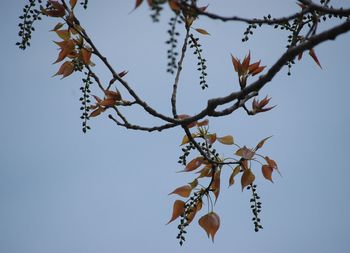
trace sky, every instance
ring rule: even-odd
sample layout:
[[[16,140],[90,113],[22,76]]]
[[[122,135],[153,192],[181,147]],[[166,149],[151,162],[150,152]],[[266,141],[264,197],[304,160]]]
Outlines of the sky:
[[[251,215],[248,191],[241,192],[239,184],[227,189],[229,170],[223,172],[221,193],[214,210],[221,216],[221,225],[213,244],[198,225],[197,218],[188,230],[187,239],[183,247],[178,246],[176,221],[165,226],[170,217],[175,196],[167,196],[172,190],[193,180],[194,174],[175,173],[183,168],[176,163],[182,150],[179,145],[184,134],[180,128],[154,133],[126,130],[118,127],[105,115],[89,120],[92,130],[84,135],[81,130],[79,91],[82,75],[75,74],[63,80],[52,76],[60,66],[54,64],[58,51],[52,41],[58,38],[50,31],[55,25],[56,20],[44,20],[36,25],[31,47],[23,52],[16,48],[18,18],[25,1],[4,1],[0,9],[1,49],[2,54],[0,96],[1,117],[0,134],[0,252],[12,253],[135,252],[258,252],[347,252],[350,222],[347,216],[350,212],[348,179],[350,175],[349,164],[350,121],[348,98],[350,91],[348,74],[350,53],[349,48],[350,34],[339,36],[335,41],[323,43],[315,48],[322,70],[306,54],[292,69],[292,75],[288,77],[286,67],[260,93],[261,98],[267,95],[272,97],[271,103],[277,106],[269,112],[252,117],[239,110],[232,115],[221,118],[210,118],[210,129],[220,136],[231,134],[239,144],[253,147],[261,139],[273,135],[261,151],[277,162],[283,177],[274,174],[274,184],[264,180],[259,167],[255,168],[259,193],[263,206],[261,217],[264,229],[255,234]],[[166,74],[167,24],[171,14],[166,8],[158,24],[152,24],[146,3],[133,12],[134,1],[106,1],[89,1],[88,11],[78,9],[76,14],[96,45],[118,71],[130,70],[125,78],[145,101],[164,114],[171,115],[170,98],[173,76]],[[253,61],[261,59],[262,65],[271,66],[285,50],[287,34],[269,27],[258,29],[247,43],[240,42],[246,24],[214,21],[201,17],[193,27],[206,29],[211,36],[198,35],[203,46],[203,54],[207,60],[209,89],[202,91],[199,86],[195,58],[188,52],[179,86],[178,113],[194,114],[206,105],[207,99],[224,95],[239,88],[230,57],[230,53],[242,59],[250,50]],[[295,12],[299,8],[294,1],[259,0],[241,1],[218,0],[210,3],[209,11],[225,15],[238,15],[246,17],[260,17],[270,14],[277,17]],[[160,123],[137,109],[129,109],[124,111],[133,122],[150,126]],[[96,59],[96,71],[106,84],[110,79],[109,73]],[[233,149],[226,147],[219,150],[222,155],[232,156]],[[98,89],[92,88],[94,95],[103,96]],[[333,1],[336,6],[346,1]],[[210,2],[199,1],[204,5]]]

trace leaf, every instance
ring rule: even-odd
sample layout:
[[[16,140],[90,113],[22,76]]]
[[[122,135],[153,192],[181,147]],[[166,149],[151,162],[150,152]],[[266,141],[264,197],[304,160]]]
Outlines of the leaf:
[[[200,226],[204,229],[208,236],[209,237],[211,236],[213,243],[214,241],[214,237],[220,226],[220,220],[219,216],[215,213],[213,212],[211,212],[201,217],[198,222]]]
[[[217,170],[214,175],[214,177],[213,182],[211,187],[214,195],[215,197],[215,204],[219,196],[220,192],[220,182],[221,170]]]
[[[64,24],[59,22],[59,23],[55,25],[55,27],[50,31],[56,31],[63,27]]]
[[[107,98],[105,99],[100,102],[99,103],[100,106],[108,107],[113,106],[116,104],[116,100],[115,99]]]
[[[67,29],[63,30],[55,30],[56,34],[62,39],[66,41],[70,39],[70,31]]]
[[[270,137],[267,137],[260,141],[255,148],[255,152],[256,151],[261,148],[268,139],[272,137],[273,136],[268,136]]]
[[[72,62],[68,61],[67,61],[63,63],[60,67],[57,73],[52,76],[61,75],[62,75],[62,78],[64,78],[70,75],[74,72],[74,64]]]
[[[245,57],[242,63],[242,67],[245,73],[248,69],[250,64],[250,51],[249,51],[248,55]]]
[[[268,165],[263,165],[262,168],[262,173],[265,178],[266,179],[272,182],[273,184],[272,175],[273,169]]]
[[[234,68],[236,72],[240,72],[240,68],[241,64],[239,60],[231,54],[231,58]]]
[[[234,178],[240,171],[240,167],[239,165],[235,167],[232,172],[229,179],[229,187],[233,185],[234,183]]]
[[[249,169],[244,171],[242,176],[241,178],[242,192],[244,188],[249,185],[253,183],[255,179],[255,175],[252,173],[251,169]]]
[[[136,9],[142,4],[143,0],[136,0],[134,9],[132,11]]]
[[[81,50],[82,60],[85,65],[89,65],[90,61],[90,60],[92,53],[91,51],[86,49],[87,48],[82,48]]]
[[[275,170],[281,175],[280,171],[279,170],[276,162],[268,157],[267,155],[265,158],[265,159],[269,166],[274,170]]]
[[[234,144],[234,140],[233,136],[229,135],[226,136],[217,138],[218,141],[223,144],[230,145]]]
[[[322,69],[322,67],[317,57],[313,48],[312,47],[309,51],[309,54],[320,68]]]
[[[170,7],[174,12],[179,13],[177,12],[181,11],[181,8],[179,2],[176,0],[169,0],[168,3]]]
[[[212,172],[211,174],[212,165],[207,165],[204,167],[203,167],[200,171],[196,172],[201,174],[196,178],[210,177],[211,177]]]
[[[73,40],[69,40],[63,43],[58,43],[54,42],[57,44],[61,47],[61,50],[58,56],[58,57],[54,63],[60,62],[61,61],[67,57],[70,54],[74,51],[75,47],[75,42]]]
[[[237,150],[235,154],[236,154],[236,155],[248,160],[252,159],[255,154],[252,150],[249,149],[245,146]]]
[[[184,213],[185,209],[185,202],[181,200],[176,200],[173,205],[173,209],[172,216],[168,223],[167,224],[171,223],[173,221],[179,217],[180,215]]]
[[[176,194],[182,197],[185,197],[186,198],[190,196],[192,189],[192,187],[188,184],[183,186],[182,186],[175,189],[173,192],[169,193],[169,195],[174,194]]]
[[[216,141],[217,137],[215,132],[214,134],[210,134],[205,136],[205,139],[209,142],[207,143],[212,144]]]
[[[194,30],[198,31],[197,32],[203,35],[210,35],[207,31],[201,28],[198,28]]]
[[[196,188],[198,184],[198,179],[194,179],[191,183],[188,184],[190,185],[192,189]]]
[[[69,1],[70,3],[71,9],[74,9],[75,5],[76,7],[77,0],[71,0]]]
[[[102,107],[98,107],[96,110],[92,111],[90,115],[88,116],[91,117],[95,117],[101,114],[104,110]]]
[[[204,158],[200,156],[201,157],[198,157],[192,160],[188,163],[183,171],[180,172],[189,172],[194,170],[201,166],[203,162]]]
[[[181,143],[180,146],[185,144],[189,143],[189,139],[187,135],[186,134],[183,138]],[[192,138],[194,138],[198,137],[198,134],[193,133],[191,134]]]
[[[122,100],[122,99],[121,95],[119,91],[111,91],[107,90],[103,92],[105,93],[107,99],[112,99],[116,101],[118,101]]]

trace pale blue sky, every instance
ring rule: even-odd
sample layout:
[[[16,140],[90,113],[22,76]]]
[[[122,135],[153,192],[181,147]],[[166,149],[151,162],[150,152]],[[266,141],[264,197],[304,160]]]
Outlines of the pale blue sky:
[[[261,97],[268,94],[278,106],[270,112],[249,118],[241,111],[222,119],[211,119],[211,129],[220,135],[233,134],[238,143],[252,146],[268,135],[274,135],[262,151],[277,161],[283,177],[274,176],[275,185],[264,180],[257,170],[258,189],[263,202],[262,221],[265,229],[256,234],[252,225],[248,191],[241,192],[238,185],[228,190],[223,184],[221,195],[216,205],[216,212],[220,215],[222,224],[213,244],[195,221],[189,229],[185,245],[181,248],[176,240],[177,222],[164,226],[170,217],[174,196],[166,196],[171,190],[192,180],[193,175],[174,173],[182,168],[177,164],[183,134],[179,128],[159,133],[146,133],[129,131],[119,128],[104,115],[89,122],[93,130],[84,135],[81,131],[79,91],[81,77],[77,74],[62,81],[51,77],[59,66],[50,64],[56,59],[55,35],[48,32],[56,23],[45,21],[37,24],[31,47],[23,53],[16,48],[18,18],[24,1],[3,1],[0,9],[1,49],[2,62],[1,66],[0,105],[2,109],[0,131],[0,252],[13,253],[142,252],[263,252],[347,252],[349,238],[349,166],[350,120],[348,99],[350,88],[348,75],[350,54],[349,48],[350,34],[341,36],[333,42],[326,42],[315,49],[324,70],[319,69],[306,54],[292,70],[292,76],[288,77],[286,68],[261,92]],[[129,15],[135,1],[106,1],[91,1],[87,12],[80,10],[76,13],[98,47],[119,70],[129,70],[126,80],[154,107],[169,115],[172,77],[165,73],[166,61],[166,46],[169,12],[164,13],[159,24],[152,24],[146,4]],[[201,37],[205,57],[208,62],[208,90],[203,92],[197,82],[199,74],[191,70],[195,63],[191,56],[184,63],[185,70],[180,82],[179,113],[194,114],[206,103],[206,99],[223,95],[238,88],[237,80],[231,64],[230,53],[242,58],[250,48],[253,60],[261,59],[264,65],[271,66],[284,49],[287,34],[268,28],[259,29],[247,44],[240,43],[245,24],[213,22],[203,17],[194,26],[207,29],[212,36]],[[227,15],[232,14],[251,17],[261,17],[269,13],[277,17],[298,10],[295,1],[230,1],[218,0],[210,4],[209,11]],[[156,121],[136,110],[126,111],[132,121],[152,125]],[[96,69],[106,83],[110,78],[106,70],[98,66]],[[230,155],[233,151],[225,147],[220,153]]]

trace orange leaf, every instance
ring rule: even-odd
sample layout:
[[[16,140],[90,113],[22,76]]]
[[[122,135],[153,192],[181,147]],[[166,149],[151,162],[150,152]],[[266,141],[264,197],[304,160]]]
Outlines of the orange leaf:
[[[242,192],[244,188],[249,185],[253,183],[255,179],[255,175],[252,173],[251,169],[249,169],[244,171],[242,176],[241,178]]]
[[[268,165],[263,165],[262,168],[262,173],[265,178],[266,179],[272,182],[273,184],[272,175],[273,169]]]
[[[205,230],[209,238],[210,235],[214,243],[214,237],[220,226],[220,220],[219,216],[215,213],[213,212],[211,212],[201,217],[198,222],[201,227]]]
[[[77,0],[70,0],[70,4],[72,9],[74,8],[77,2]]]
[[[181,200],[176,200],[173,205],[173,209],[172,216],[168,223],[167,224],[171,223],[173,221],[179,217],[180,215],[184,213],[185,209],[185,202]]]
[[[180,172],[188,172],[192,171],[196,169],[202,165],[204,158],[200,156],[201,157],[198,157],[194,159],[187,164],[185,169],[182,171]]]
[[[169,0],[168,3],[170,7],[174,12],[178,13],[181,9],[179,2],[176,0]]]
[[[194,179],[191,183],[188,184],[192,187],[190,188],[193,189],[197,187],[198,183],[198,179]]]
[[[179,187],[172,192],[168,194],[170,195],[173,194],[176,194],[182,197],[186,197],[185,198],[189,197],[192,190],[192,187],[189,184]]]
[[[251,71],[252,76],[254,76],[258,74],[263,71],[266,66],[261,66],[257,68],[252,72]]]
[[[322,67],[317,57],[313,48],[312,47],[309,51],[309,54],[320,68],[322,69]]]
[[[226,136],[217,138],[218,141],[223,144],[230,145],[234,144],[234,140],[233,136],[229,135]]]

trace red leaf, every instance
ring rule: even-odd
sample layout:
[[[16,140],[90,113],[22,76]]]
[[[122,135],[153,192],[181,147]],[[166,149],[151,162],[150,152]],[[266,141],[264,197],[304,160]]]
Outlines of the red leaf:
[[[322,67],[315,53],[313,48],[309,50],[309,54],[320,68],[322,69]]]

